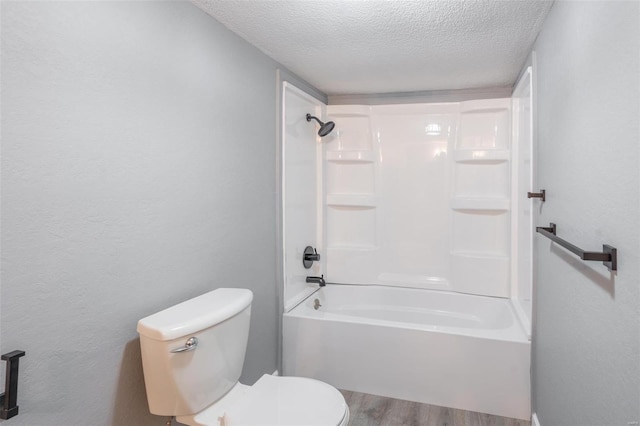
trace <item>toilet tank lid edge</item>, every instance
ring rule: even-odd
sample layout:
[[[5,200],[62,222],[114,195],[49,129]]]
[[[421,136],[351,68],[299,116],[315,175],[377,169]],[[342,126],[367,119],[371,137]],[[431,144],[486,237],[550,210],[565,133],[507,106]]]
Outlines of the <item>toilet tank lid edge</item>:
[[[168,308],[139,320],[137,330],[140,335],[156,340],[168,341],[187,336],[220,323],[238,314],[251,305],[253,294],[251,290],[235,288],[219,288]]]

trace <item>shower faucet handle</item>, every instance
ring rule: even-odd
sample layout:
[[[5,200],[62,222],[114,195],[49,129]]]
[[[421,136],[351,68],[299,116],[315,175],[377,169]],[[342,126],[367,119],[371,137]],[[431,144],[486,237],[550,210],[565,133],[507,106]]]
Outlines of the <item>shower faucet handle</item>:
[[[320,259],[320,254],[318,254],[316,249],[311,246],[307,246],[304,251],[303,256],[303,266],[307,269],[311,268],[312,265],[314,261],[319,261]]]
[[[313,253],[309,252],[305,252],[305,260],[318,261],[320,260],[320,256],[317,252],[317,249],[313,248]],[[310,245],[309,248],[311,247]]]

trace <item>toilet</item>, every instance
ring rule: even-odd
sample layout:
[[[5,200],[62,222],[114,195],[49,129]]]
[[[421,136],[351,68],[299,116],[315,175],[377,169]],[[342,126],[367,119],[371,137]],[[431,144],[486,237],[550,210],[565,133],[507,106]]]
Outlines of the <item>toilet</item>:
[[[349,418],[349,410],[342,394],[332,386],[317,380],[307,378],[264,375],[251,387],[238,382],[242,371],[249,333],[250,315],[253,293],[247,289],[220,288],[141,319],[137,327],[140,338],[145,385],[150,413],[163,416],[175,416],[178,422],[188,425],[219,426],[347,426]]]

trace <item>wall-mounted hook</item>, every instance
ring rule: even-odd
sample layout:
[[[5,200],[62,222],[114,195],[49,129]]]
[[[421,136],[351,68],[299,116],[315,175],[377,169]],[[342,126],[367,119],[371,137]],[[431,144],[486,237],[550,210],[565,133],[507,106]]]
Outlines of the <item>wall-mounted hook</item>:
[[[543,189],[539,191],[541,192],[536,193],[534,192],[527,192],[527,198],[540,198],[542,202],[545,202],[546,198],[546,191]]]

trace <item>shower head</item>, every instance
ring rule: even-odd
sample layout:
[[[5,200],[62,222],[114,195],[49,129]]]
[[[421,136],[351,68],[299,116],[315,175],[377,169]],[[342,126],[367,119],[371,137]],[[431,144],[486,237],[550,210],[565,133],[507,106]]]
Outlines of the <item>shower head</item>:
[[[320,127],[318,134],[321,138],[327,135],[332,131],[335,126],[335,123],[331,121],[324,123],[314,116],[307,114],[306,117],[306,121],[310,121],[313,119],[317,121],[319,123]]]

